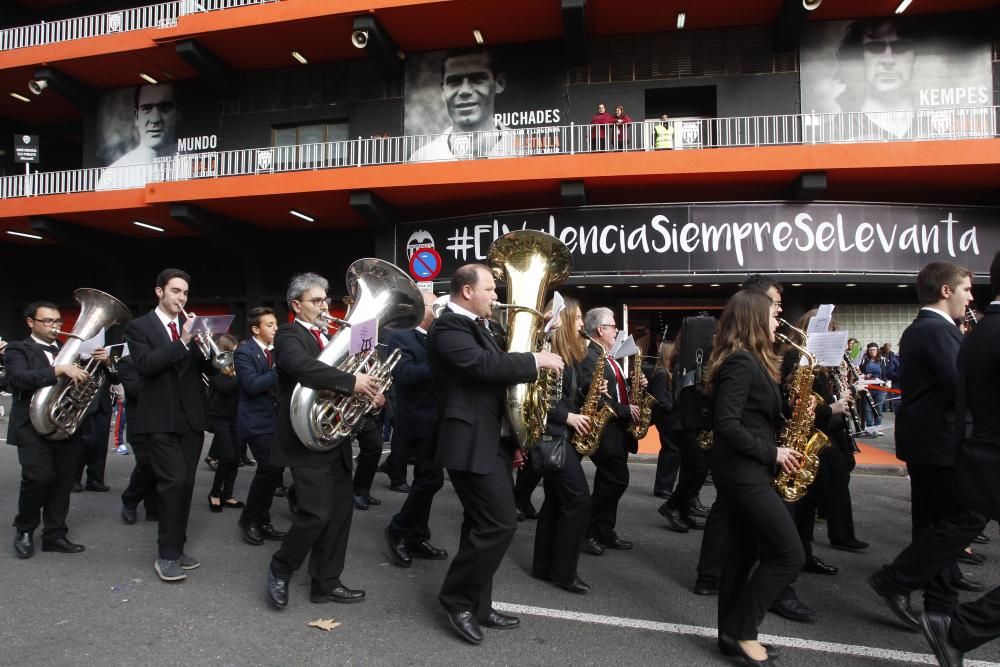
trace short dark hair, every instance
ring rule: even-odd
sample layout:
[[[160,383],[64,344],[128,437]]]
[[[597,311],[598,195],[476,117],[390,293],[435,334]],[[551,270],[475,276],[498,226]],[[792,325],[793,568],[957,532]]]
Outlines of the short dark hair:
[[[450,295],[454,297],[460,294],[464,286],[468,285],[474,287],[478,284],[481,270],[490,273],[491,269],[487,265],[479,263],[470,263],[462,266],[457,269],[452,276],[450,283]]]
[[[34,319],[35,316],[40,308],[46,308],[56,310],[60,309],[56,304],[48,301],[34,301],[27,305],[24,310],[24,317]]]
[[[444,83],[445,68],[447,61],[455,58],[470,55],[485,55],[487,59],[487,66],[495,79],[502,70],[502,66],[496,55],[490,49],[483,47],[467,47],[447,50],[444,55],[441,62],[441,82]]]
[[[191,281],[190,275],[186,272],[180,269],[172,268],[168,268],[161,271],[157,276],[155,286],[162,289],[174,278],[180,278],[190,285]]]
[[[990,282],[992,291],[995,298],[1000,297],[1000,251],[998,251],[994,257],[990,267]]]
[[[173,83],[167,82],[168,83],[148,84],[142,84],[135,87],[134,96],[134,110],[138,112],[139,106],[139,102],[141,90],[145,88],[169,86],[173,91],[175,100],[173,101],[176,105],[176,89]]]
[[[238,347],[239,343],[238,339],[233,335],[229,333],[223,333],[216,338],[217,345],[224,351],[228,351],[236,349]]]
[[[753,274],[748,276],[741,286],[741,290],[749,290],[758,291],[765,294],[772,287],[777,290],[779,294],[783,294],[783,288],[779,282],[768,276],[761,274]]]
[[[959,265],[948,262],[932,262],[924,267],[918,274],[916,281],[916,286],[919,305],[925,306],[936,302],[941,299],[940,292],[945,285],[954,288],[965,278],[972,278],[972,272],[968,269]]]
[[[264,306],[252,308],[247,314],[248,328],[252,332],[253,327],[259,327],[264,316],[271,315],[275,315],[275,312],[272,308]]]

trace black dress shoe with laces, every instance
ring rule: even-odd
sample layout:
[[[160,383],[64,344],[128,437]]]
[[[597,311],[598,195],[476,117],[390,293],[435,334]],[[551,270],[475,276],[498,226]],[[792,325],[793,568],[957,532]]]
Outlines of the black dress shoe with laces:
[[[584,540],[582,548],[583,553],[585,553],[596,556],[603,555],[604,549],[596,539],[591,537]]]
[[[357,603],[365,600],[366,594],[364,590],[356,589],[350,589],[342,585],[340,585],[324,593],[312,588],[310,595],[310,601],[314,603],[327,603],[331,602],[342,603]]]
[[[703,505],[697,497],[691,500],[689,504],[691,514],[697,516],[706,517],[711,509]]]
[[[835,566],[827,564],[816,556],[807,559],[802,569],[805,572],[824,575],[836,575],[840,570]]]
[[[406,547],[412,557],[430,560],[444,560],[449,556],[446,550],[437,548],[430,544],[426,539],[420,542],[406,541]]]
[[[578,576],[574,576],[573,578],[567,581],[556,581],[555,584],[559,587],[567,591],[578,594],[584,594],[592,588],[587,584]]]
[[[35,550],[32,532],[17,532],[14,544],[15,552],[18,558],[24,559],[29,558],[34,555]]]
[[[261,525],[259,529],[260,533],[264,540],[279,541],[284,539],[287,533],[275,529],[272,524],[269,522]]]
[[[353,496],[353,500],[355,508],[359,510],[367,510],[371,507],[368,498],[365,496],[356,494]]]
[[[473,644],[478,644],[482,642],[483,638],[482,630],[478,622],[471,611],[462,611],[458,612],[448,612],[449,625],[457,632],[460,637]]]
[[[268,596],[271,602],[276,608],[281,609],[285,608],[288,603],[288,580],[280,577],[275,574],[272,568],[268,565],[267,580],[267,590]]]
[[[604,543],[604,547],[616,550],[628,550],[632,549],[634,545],[631,541],[624,540],[616,535],[613,535],[611,540]]]
[[[689,532],[689,527],[681,519],[679,513],[675,510],[668,508],[665,503],[658,508],[658,512],[667,522],[667,527],[674,532],[683,533]]]
[[[814,621],[815,612],[799,600],[792,598],[793,599],[777,600],[770,605],[769,611],[790,620],[798,622],[810,623]]]
[[[395,537],[391,531],[391,527],[387,526],[384,531],[384,534],[388,551],[393,563],[397,566],[407,568],[412,566],[412,557],[409,552],[403,539]]]
[[[910,604],[909,594],[901,594],[892,591],[885,580],[885,575],[883,571],[879,571],[869,577],[868,581],[873,590],[883,599],[896,617],[911,631],[920,631],[920,624],[915,613]]]
[[[520,625],[520,618],[499,612],[492,608],[487,615],[479,620],[480,626],[496,629],[510,629]]]
[[[960,667],[963,663],[964,652],[957,648],[952,642],[950,635],[951,618],[948,614],[933,611],[922,613],[920,619],[921,629],[932,649],[940,665],[944,667]]]
[[[696,581],[693,590],[696,595],[706,596],[709,595],[718,595],[718,584],[716,580],[708,577],[699,576]]]
[[[88,491],[97,492],[106,492],[110,491],[111,487],[101,482],[92,480],[87,482],[84,488]]]
[[[42,552],[75,553],[79,553],[85,550],[84,545],[74,543],[63,537],[48,541],[43,540],[41,548]]]
[[[134,524],[137,520],[137,508],[133,506],[123,505],[121,509],[121,516],[123,521],[127,524]]]
[[[240,522],[239,524],[244,541],[253,546],[260,546],[265,542],[259,525],[253,522],[247,523]]]

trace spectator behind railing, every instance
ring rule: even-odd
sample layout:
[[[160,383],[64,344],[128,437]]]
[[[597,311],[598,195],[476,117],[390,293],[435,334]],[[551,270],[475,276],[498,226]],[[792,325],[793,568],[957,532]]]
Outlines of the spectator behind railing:
[[[592,126],[591,131],[592,150],[601,151],[608,149],[608,129],[603,126],[613,124],[614,119],[607,111],[604,103],[598,103],[597,112],[592,118],[590,122]]]
[[[674,130],[670,122],[667,113],[660,116],[660,121],[653,127],[654,147],[657,150],[673,149],[674,145]]]
[[[623,106],[620,104],[615,107],[613,120],[614,126],[613,143],[612,148],[615,150],[628,150],[629,146],[629,134],[631,130],[632,118],[626,114]]]

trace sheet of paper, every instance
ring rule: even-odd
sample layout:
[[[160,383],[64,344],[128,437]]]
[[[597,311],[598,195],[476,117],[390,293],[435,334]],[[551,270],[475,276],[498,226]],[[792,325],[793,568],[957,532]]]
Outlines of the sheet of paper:
[[[363,321],[364,322],[352,323],[350,330],[351,337],[350,341],[349,354],[353,356],[360,353],[366,353],[378,345],[378,319]]]
[[[80,347],[78,349],[78,353],[82,359],[86,360],[91,358],[94,351],[99,348],[104,347],[105,341],[105,328],[102,327],[98,333],[92,338],[81,343]]]
[[[629,335],[614,348],[611,354],[612,358],[616,359],[620,359],[640,353],[639,350],[633,339],[632,335]]]
[[[823,304],[817,310],[817,314],[809,320],[807,327],[807,334],[819,333],[828,331],[832,317],[834,305],[830,304]]]
[[[560,315],[565,307],[565,301],[557,290],[553,295],[553,303],[552,312],[549,320],[545,326],[544,331],[547,334],[552,330],[554,326],[558,324]]]
[[[848,331],[835,331],[833,332],[821,332],[808,335],[807,349],[817,357],[817,364],[826,367],[836,367],[840,365],[848,337]]]
[[[217,316],[196,316],[192,325],[191,334],[206,333],[217,335],[222,334],[227,332],[235,317],[234,315],[221,315]]]

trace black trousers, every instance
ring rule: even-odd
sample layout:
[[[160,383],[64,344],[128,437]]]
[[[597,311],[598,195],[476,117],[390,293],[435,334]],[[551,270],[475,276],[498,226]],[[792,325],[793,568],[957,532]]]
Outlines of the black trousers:
[[[737,640],[756,640],[759,626],[768,608],[795,579],[805,560],[801,543],[788,509],[770,484],[733,485],[717,482],[716,486],[728,509],[726,551],[719,585],[718,620],[719,634]]]
[[[439,594],[439,602],[451,613],[470,611],[480,618],[487,616],[492,608],[492,594],[493,576],[500,565],[516,531],[517,523],[513,497],[512,468],[512,453],[501,445],[494,468],[490,473],[484,475],[449,469],[449,477],[463,507],[463,518],[459,547],[446,576]]]
[[[351,491],[351,470],[338,458],[333,462],[317,467],[291,467],[291,475],[297,494],[298,510],[280,548],[272,557],[271,566],[276,575],[287,579],[302,566],[308,556],[313,593],[324,594],[341,585],[340,579],[344,566],[353,513],[353,501]]]
[[[534,490],[542,480],[543,476],[532,469],[530,465],[518,470],[517,474],[514,489],[516,507],[523,511],[534,510],[531,497]]]
[[[408,442],[407,449],[415,456],[414,477],[411,489],[400,510],[393,518],[390,524],[390,534],[413,543],[419,543],[430,539],[429,518],[434,495],[443,487],[444,481],[443,469],[439,466],[434,465],[430,453],[430,443],[425,440]]]
[[[707,475],[708,468],[705,453],[699,446],[697,440],[697,433],[690,431],[676,432],[676,440],[680,455],[680,474],[673,493],[666,503],[668,509],[676,510],[685,516],[690,514],[690,504],[692,500],[698,497]]]
[[[213,458],[217,458],[217,465],[210,494],[214,497],[224,500],[232,497],[235,482],[238,472],[239,458],[243,450],[242,443],[237,439],[236,420],[212,418],[213,442],[211,450],[215,452]]]
[[[680,462],[680,453],[678,448],[667,434],[666,430],[658,430],[661,448],[658,455],[653,489],[654,493],[663,492],[672,492],[678,477]]]
[[[83,437],[83,453],[80,460],[75,480],[82,480],[84,471],[86,468],[86,482],[91,483],[104,484],[111,416],[110,412],[98,411],[86,417],[86,423],[81,427],[85,429]]]
[[[21,467],[21,479],[17,514],[14,521],[15,528],[20,532],[32,532],[43,522],[42,541],[51,541],[66,537],[68,532],[66,520],[70,504],[70,497],[79,461],[82,455],[82,440],[78,437],[72,437],[65,441],[43,441],[18,447],[18,457]]]
[[[602,543],[608,543],[614,539],[618,505],[629,485],[628,454],[623,443],[609,440],[607,434],[598,449],[591,458],[596,467],[591,504],[591,515],[588,536]]]
[[[849,486],[851,473],[855,464],[853,453],[835,445],[822,453],[821,472],[825,467],[825,473],[828,477],[826,505],[827,531],[830,542],[834,544],[849,542],[856,538],[853,517],[853,505]]]
[[[588,484],[578,455],[570,452],[563,470],[544,474],[545,499],[538,514],[532,565],[532,576],[568,583],[576,576],[579,557],[590,519],[591,501]]]
[[[160,559],[177,560],[183,552],[186,541],[186,535],[197,466],[201,454],[204,438],[203,432],[188,431],[183,433],[158,433],[145,435],[145,442],[148,447],[159,500],[158,546]]]
[[[392,434],[390,442],[390,452],[383,465],[384,469],[390,480],[390,485],[397,486],[407,482],[407,465],[410,458],[408,450],[408,444],[403,438],[398,435],[398,429],[392,429]]]
[[[377,420],[371,417],[367,417],[357,435],[359,447],[359,452],[357,457],[353,483],[354,494],[367,496],[370,492],[373,481],[377,470],[383,447],[383,432],[381,419]]]
[[[252,523],[263,525],[271,522],[270,511],[274,495],[274,490],[282,485],[284,467],[270,465],[271,453],[274,441],[274,434],[263,434],[247,437],[247,442],[254,457],[257,462],[255,473],[248,492],[245,506],[241,515],[241,523],[248,525]]]
[[[722,563],[725,550],[728,519],[728,511],[725,500],[721,493],[717,493],[716,499],[711,508],[705,523],[697,568],[699,578],[718,583],[722,570]]]
[[[829,461],[832,451],[829,447],[820,452],[820,464],[815,478],[805,494],[799,501],[787,505],[791,512],[798,533],[800,538],[806,559],[811,559],[813,555],[811,546],[814,536],[817,509],[827,506],[829,498],[831,483],[829,465]]]
[[[159,512],[159,500],[156,488],[156,479],[153,472],[152,461],[144,435],[130,435],[129,441],[132,446],[135,462],[129,483],[121,496],[123,505],[134,510],[140,502],[143,502],[146,512],[155,514]]]

